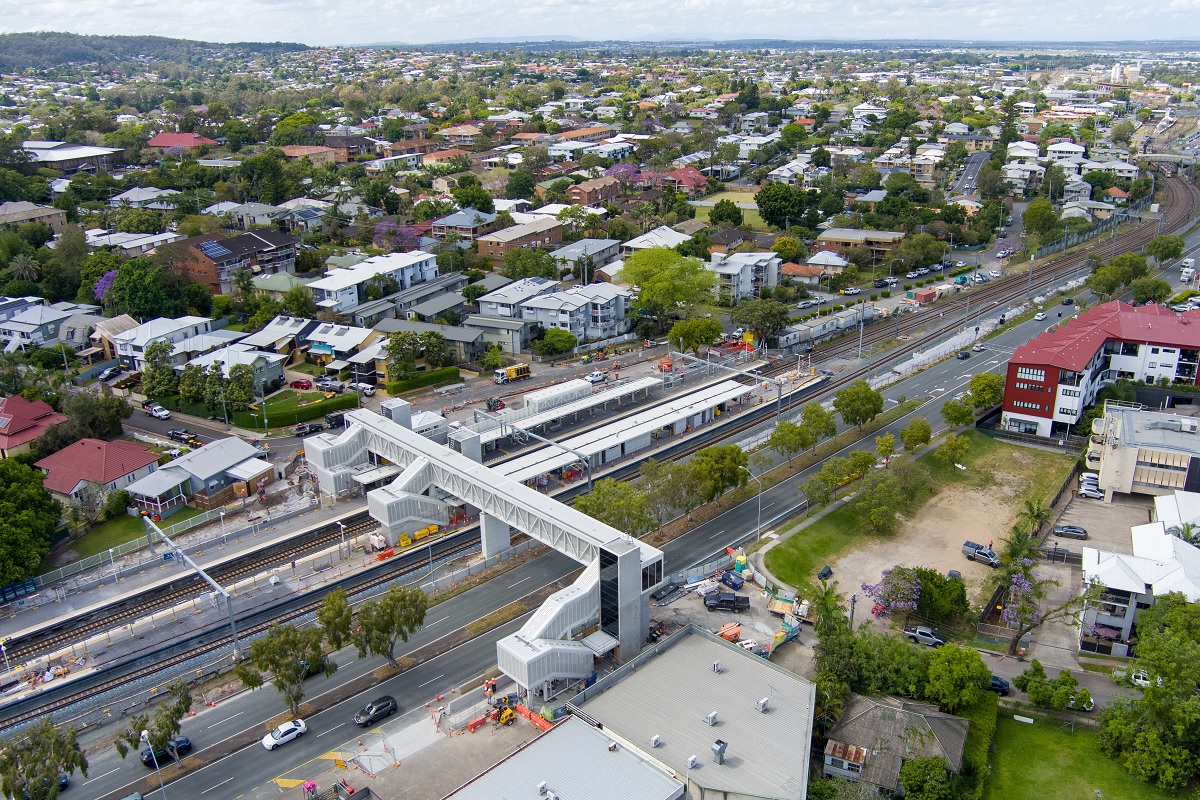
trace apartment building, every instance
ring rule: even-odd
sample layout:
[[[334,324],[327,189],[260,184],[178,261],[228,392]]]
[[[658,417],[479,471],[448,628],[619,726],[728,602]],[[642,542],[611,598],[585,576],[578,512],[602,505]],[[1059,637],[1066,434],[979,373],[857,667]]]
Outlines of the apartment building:
[[[725,296],[735,303],[741,300],[756,297],[762,287],[774,287],[778,284],[782,259],[772,253],[737,253],[728,255],[715,252],[705,267],[718,275],[718,284],[716,290],[719,296]]]
[[[521,304],[521,319],[539,324],[545,329],[560,328],[574,335],[578,341],[607,339],[628,332],[631,322],[627,315],[632,303],[632,293],[607,282],[573,287],[569,289],[532,297]]]
[[[477,302],[481,315],[493,317],[523,318],[521,310],[524,303],[536,297],[556,291],[557,283],[543,277],[531,277],[515,281],[480,297]]]
[[[495,265],[503,264],[505,255],[511,250],[526,247],[548,247],[562,242],[562,224],[555,219],[547,218],[523,224],[517,225],[481,236],[478,240],[478,253],[492,260]]]
[[[409,289],[415,284],[423,283],[438,277],[436,257],[429,253],[419,250],[403,253],[394,253],[373,257],[347,268],[330,270],[326,276],[308,284],[318,308],[340,311],[348,311],[355,308],[363,302],[364,291],[369,283],[387,278],[393,279],[400,289]]]
[[[838,253],[842,250],[857,247],[867,247],[871,253],[874,265],[882,263],[887,253],[906,236],[903,231],[881,231],[838,228],[830,228],[821,233],[816,240],[813,249],[814,253],[824,251]]]
[[[279,273],[294,273],[298,241],[283,232],[267,229],[249,232],[229,238],[219,238],[208,235],[201,237],[189,244],[187,256],[180,265],[181,271],[191,279],[206,285],[216,294],[231,293],[233,276],[240,270],[246,270],[257,276]]]
[[[212,331],[212,319],[196,316],[186,316],[175,319],[157,318],[112,336],[121,367],[128,370],[141,370],[144,365],[144,349],[153,342],[168,342],[176,344]]]

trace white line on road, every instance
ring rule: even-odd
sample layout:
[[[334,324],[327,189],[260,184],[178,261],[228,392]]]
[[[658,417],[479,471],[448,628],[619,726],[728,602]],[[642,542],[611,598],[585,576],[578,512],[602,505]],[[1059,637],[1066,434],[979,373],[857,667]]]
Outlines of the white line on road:
[[[435,682],[443,678],[445,674],[441,674],[436,677],[426,682],[419,685],[418,688],[422,688]]]
[[[215,727],[224,723],[240,715],[245,712],[243,711],[235,713],[229,717],[211,725],[207,726],[206,730]]]
[[[511,584],[509,588],[512,588],[530,579],[533,576],[526,576],[528,577],[522,579],[518,581],[513,584]]]
[[[318,738],[337,729],[346,725],[347,724],[343,722],[336,726],[319,734],[317,738]]]
[[[119,768],[105,773],[101,775],[96,776],[84,782],[82,785],[87,785],[100,779],[119,771]]]
[[[721,530],[711,536],[707,537],[710,539],[715,538],[724,534],[726,532],[723,530]]]
[[[450,617],[448,616],[441,618],[432,622],[426,624],[423,626],[427,628],[431,626],[447,620]]]
[[[209,788],[201,791],[201,795],[225,785],[233,780],[233,778],[230,778],[225,781]]]

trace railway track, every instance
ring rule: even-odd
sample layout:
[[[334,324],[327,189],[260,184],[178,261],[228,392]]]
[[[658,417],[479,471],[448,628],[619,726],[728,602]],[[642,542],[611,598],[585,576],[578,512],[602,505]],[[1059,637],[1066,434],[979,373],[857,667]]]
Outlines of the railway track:
[[[1112,243],[1102,239],[1081,250],[1033,269],[1032,277],[1000,279],[969,291],[977,310],[966,316],[967,296],[957,296],[938,305],[935,310],[954,321],[931,325],[933,310],[917,313],[885,326],[876,325],[864,332],[862,347],[873,346],[907,333],[926,331],[887,353],[888,360],[906,355],[951,332],[970,320],[993,312],[995,305],[1053,286],[1085,266],[1089,254],[1106,255],[1112,252]],[[141,617],[194,595],[198,578],[150,600],[130,604],[74,627],[53,629],[49,636],[27,642],[15,641],[8,645],[16,660],[25,660],[69,641],[108,629],[125,620]],[[52,713],[121,685],[222,647],[228,638],[221,635],[212,642],[73,694],[3,721],[6,728],[42,714]],[[338,541],[341,533],[336,522],[316,528],[311,536],[293,543],[261,560],[252,560],[214,575],[222,583],[235,581],[272,564],[280,564]],[[1200,203],[1200,189],[1188,182],[1175,177],[1167,181],[1163,232],[1171,232],[1195,216]],[[1157,223],[1143,223],[1116,239],[1116,252],[1137,252],[1159,232]],[[250,636],[276,623],[290,621],[316,610],[319,600],[301,605],[276,618],[250,626],[244,632]],[[414,562],[394,571],[386,569],[355,586],[355,591],[369,590],[418,569]],[[815,348],[813,360],[838,358],[858,348],[857,341],[836,341]],[[866,375],[868,366],[850,370],[818,388],[821,395],[836,390]],[[469,529],[442,540],[446,549],[434,554],[441,558],[473,548],[473,536],[464,543],[456,543]],[[745,419],[721,430],[723,439],[735,436],[761,423],[763,414],[747,414]],[[355,534],[375,526],[365,511],[348,518],[347,533]],[[791,359],[763,367],[759,374],[772,377],[794,368]],[[673,451],[672,458],[684,457],[708,445],[707,441],[689,443]]]

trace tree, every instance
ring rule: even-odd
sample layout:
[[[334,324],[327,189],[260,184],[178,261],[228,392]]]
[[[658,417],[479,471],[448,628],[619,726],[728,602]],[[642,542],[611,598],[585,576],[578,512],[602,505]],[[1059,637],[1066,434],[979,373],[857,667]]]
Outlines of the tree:
[[[655,520],[649,511],[646,494],[628,482],[607,478],[595,482],[590,492],[577,498],[575,503],[576,509],[599,521],[636,538],[655,528]]]
[[[423,624],[429,600],[418,586],[399,586],[393,583],[381,599],[364,602],[358,613],[358,626],[353,637],[360,659],[369,654],[385,656],[392,667],[399,666],[393,652],[398,641],[406,642]]]
[[[1116,268],[1121,276],[1122,283],[1127,286],[1132,285],[1134,281],[1148,275],[1149,269],[1146,257],[1134,253],[1123,253],[1111,258],[1108,266]]]
[[[38,261],[27,253],[19,253],[9,261],[8,266],[11,276],[17,280],[35,282],[40,278],[41,267]]]
[[[536,185],[533,177],[527,172],[521,170],[517,170],[509,173],[506,185],[506,197],[513,198],[531,199],[534,195]]]
[[[941,414],[943,421],[947,424],[955,427],[959,427],[971,424],[974,420],[974,413],[970,405],[966,402],[962,400],[957,400],[953,399],[946,400],[941,409]]]
[[[991,672],[975,649],[961,648],[953,644],[946,644],[931,654],[929,666],[928,681],[925,690],[926,697],[938,703],[942,710],[951,713],[974,704],[980,700],[989,683]]]
[[[165,397],[174,393],[178,383],[171,359],[174,351],[174,344],[167,341],[155,341],[145,346],[143,355],[144,363],[142,374],[142,390],[148,397],[155,398]]]
[[[501,275],[512,280],[530,277],[540,277],[552,280],[557,280],[559,272],[557,262],[548,250],[521,247],[510,250],[505,255],[504,264],[499,271]]]
[[[141,713],[134,715],[124,730],[119,733],[113,745],[123,760],[131,751],[138,752],[145,746],[156,752],[167,750],[169,742],[180,732],[181,722],[191,710],[192,698],[189,686],[185,681],[178,680],[166,686],[166,699],[158,705],[153,714]],[[148,741],[143,744],[141,737],[144,731],[147,735]]]
[[[1062,231],[1062,223],[1058,216],[1053,210],[1049,199],[1045,197],[1039,197],[1030,201],[1022,217],[1023,224],[1028,231],[1036,235],[1039,241],[1054,241]]]
[[[291,624],[279,624],[271,627],[266,634],[252,642],[248,656],[234,667],[234,672],[243,683],[253,691],[266,683],[263,673],[270,673],[270,682],[282,696],[291,714],[297,714],[304,697],[304,681],[311,674],[322,673],[329,677],[337,670],[337,664],[328,659],[323,647],[323,634],[319,628],[298,628]]]
[[[743,225],[743,211],[731,200],[724,199],[716,202],[710,211],[709,216],[709,223],[715,226],[720,226],[723,222],[735,227]]]
[[[771,183],[764,186],[754,196],[760,215],[767,224],[777,228],[786,229],[791,221],[799,221],[807,209],[806,193],[802,190],[798,190],[785,183]]]
[[[953,786],[948,774],[944,759],[940,756],[906,759],[902,764],[900,772],[900,781],[905,791],[905,797],[914,800],[951,800],[954,795]]]
[[[497,369],[503,367],[506,363],[506,359],[501,348],[497,345],[492,345],[481,359],[480,364],[486,369]]]
[[[884,403],[882,394],[872,389],[865,380],[859,379],[835,394],[833,405],[845,424],[859,427],[872,420],[882,412]]]
[[[669,248],[648,248],[635,253],[626,260],[618,276],[621,282],[639,287],[639,294],[634,308],[648,312],[663,324],[672,313],[688,316],[691,307],[712,299],[712,291],[716,284],[716,275],[707,270],[698,259],[686,257]]]
[[[904,497],[897,482],[889,476],[868,486],[860,493],[860,502],[868,523],[874,533],[887,534],[893,531],[897,522],[895,514],[904,507]],[[867,453],[871,457],[874,461],[874,454]]]
[[[801,425],[810,431],[812,438],[812,447],[815,453],[815,448],[822,440],[830,438],[836,435],[837,429],[836,421],[832,412],[827,410],[819,402],[811,401],[804,406],[801,416]]]
[[[879,458],[885,462],[889,461],[895,451],[895,436],[889,432],[880,436],[875,437],[876,452]]]
[[[460,209],[472,208],[480,212],[491,214],[495,209],[493,198],[477,181],[473,183],[460,183],[451,193]]]
[[[766,443],[768,448],[777,452],[786,458],[789,464],[793,456],[806,450],[811,446],[815,437],[810,429],[803,425],[786,420],[781,420],[775,427]]]
[[[970,439],[964,435],[949,435],[935,452],[936,456],[950,464],[962,463],[970,449]]]
[[[1131,286],[1134,304],[1140,305],[1151,301],[1157,304],[1163,304],[1173,294],[1173,288],[1169,282],[1160,278],[1142,277],[1133,281]]]
[[[900,438],[906,451],[911,452],[928,443],[931,439],[932,433],[930,423],[923,417],[915,417],[910,422],[900,433]]]
[[[680,348],[681,352],[692,351],[698,355],[700,346],[710,346],[720,339],[723,329],[719,321],[710,317],[697,317],[678,321],[672,327],[668,335],[668,339],[671,344]]]
[[[436,331],[428,331],[420,334],[420,343],[424,356],[424,360],[428,369],[436,369],[453,364],[453,354],[443,334]]]
[[[1114,143],[1128,145],[1130,142],[1135,129],[1133,122],[1128,120],[1123,120],[1113,124],[1110,133],[1110,137]]]
[[[325,595],[316,614],[317,619],[326,638],[333,650],[339,650],[345,644],[351,641],[351,633],[352,611],[345,590],[340,587],[336,587]]]
[[[736,444],[709,446],[696,452],[692,460],[702,484],[704,501],[709,502],[716,498],[718,507],[720,506],[720,497],[727,491],[745,484],[748,479],[746,469],[748,462],[748,453]]]
[[[988,408],[1000,405],[1003,398],[1004,380],[1000,375],[990,372],[974,374],[969,382],[970,400],[972,405],[977,409]]]
[[[291,316],[310,319],[316,317],[317,309],[311,292],[307,287],[297,285],[287,290],[283,295],[281,301],[281,308]]]
[[[421,352],[421,342],[418,334],[405,331],[396,331],[391,334],[386,349],[388,360],[388,376],[390,380],[403,380],[412,376],[416,371],[416,361]]]
[[[773,250],[778,257],[785,263],[796,262],[807,255],[807,251],[803,244],[797,239],[791,236],[780,236],[775,239]]]
[[[639,466],[640,487],[645,497],[647,510],[660,529],[672,511],[681,506],[682,481],[687,477],[687,469],[683,466],[671,461],[660,462],[653,458],[649,458]]]
[[[254,400],[256,390],[261,388],[264,398],[268,390],[266,386],[256,387],[253,366],[246,364],[235,364],[229,368],[225,392],[227,408],[233,411],[239,411],[248,407]]]
[[[88,763],[76,738],[76,728],[71,724],[56,726],[50,715],[41,715],[27,729],[0,743],[0,790],[6,798],[27,797],[31,800],[55,800],[59,795],[59,772],[71,773],[77,771],[86,777],[88,773]]]
[[[1025,500],[1023,507],[1019,515],[1020,520],[1027,524],[1031,532],[1035,532],[1052,517],[1054,511],[1038,502],[1031,500]]]
[[[11,459],[0,460],[0,585],[26,580],[39,572],[41,562],[49,550],[50,538],[56,527],[61,511],[60,505],[43,486],[44,475],[41,471]]]
[[[1154,237],[1145,245],[1145,252],[1155,258],[1156,263],[1160,266],[1166,261],[1180,257],[1184,253],[1185,243],[1182,236],[1171,234],[1165,234]]]
[[[730,320],[753,333],[758,345],[765,348],[769,340],[775,338],[790,322],[789,308],[786,304],[772,299],[749,299],[739,302],[730,315]]]
[[[206,376],[202,367],[194,363],[188,363],[184,367],[178,382],[178,388],[181,400],[186,403],[195,404],[202,402],[204,398]]]
[[[1113,266],[1103,266],[1087,278],[1086,287],[1100,298],[1106,300],[1111,298],[1121,289],[1123,282],[1119,269]]]
[[[542,339],[534,345],[541,355],[557,355],[570,352],[574,349],[577,343],[576,337],[564,329],[558,328],[551,328],[545,331]]]
[[[1041,606],[1051,586],[1058,586],[1058,581],[1051,579],[1042,579],[1032,569],[1032,560],[1023,559],[1017,563],[1017,570],[1012,573],[1006,590],[1007,596],[1001,618],[1013,632],[1009,644],[1009,655],[1016,655],[1021,638],[1046,622],[1078,616],[1085,604],[1099,597],[1099,587],[1093,585],[1088,587],[1079,595],[1071,594],[1058,605],[1045,609]]]

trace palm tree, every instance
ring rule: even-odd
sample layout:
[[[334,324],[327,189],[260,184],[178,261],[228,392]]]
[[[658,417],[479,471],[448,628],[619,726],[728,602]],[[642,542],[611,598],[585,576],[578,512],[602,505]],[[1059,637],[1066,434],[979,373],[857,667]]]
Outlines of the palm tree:
[[[822,581],[818,592],[811,605],[812,611],[816,616],[815,630],[819,637],[823,638],[828,635],[836,634],[847,629],[849,624],[842,601],[837,591],[838,581],[831,582]]]
[[[25,253],[19,253],[10,260],[9,265],[12,275],[14,279],[35,282],[39,279],[40,273],[40,264],[31,256]]]
[[[1052,511],[1038,502],[1027,500],[1024,503],[1024,507],[1019,517],[1030,525],[1031,533],[1036,533],[1042,524],[1050,519]]]

